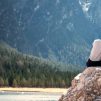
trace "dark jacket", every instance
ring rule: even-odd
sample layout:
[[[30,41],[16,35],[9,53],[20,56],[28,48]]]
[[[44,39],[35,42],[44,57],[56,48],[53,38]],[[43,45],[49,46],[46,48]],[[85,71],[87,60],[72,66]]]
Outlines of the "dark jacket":
[[[101,66],[101,60],[99,61],[93,61],[89,59],[88,60],[86,64],[87,67],[94,67]]]

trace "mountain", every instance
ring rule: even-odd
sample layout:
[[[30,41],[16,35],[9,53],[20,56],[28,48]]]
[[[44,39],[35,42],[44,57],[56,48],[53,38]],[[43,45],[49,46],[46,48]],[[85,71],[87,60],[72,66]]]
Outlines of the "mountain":
[[[7,44],[3,42],[1,42],[0,45],[0,87],[4,86],[19,87],[66,87],[70,85],[70,82],[74,76],[78,73],[79,69],[73,69],[72,66],[68,65],[63,65],[59,63],[52,62],[44,59],[29,55],[23,54],[10,46]],[[68,80],[66,79],[67,77],[68,79]]]
[[[36,56],[45,58],[50,60],[64,62],[62,63],[68,64],[79,65],[83,67],[84,66],[87,59],[88,59],[92,43],[94,39],[99,38],[101,37],[100,33],[101,31],[99,25],[100,27],[100,4],[100,0],[96,1],[92,0],[8,0],[0,0],[0,40],[2,40],[6,42],[12,46],[12,47],[16,48],[21,52],[34,55]]]

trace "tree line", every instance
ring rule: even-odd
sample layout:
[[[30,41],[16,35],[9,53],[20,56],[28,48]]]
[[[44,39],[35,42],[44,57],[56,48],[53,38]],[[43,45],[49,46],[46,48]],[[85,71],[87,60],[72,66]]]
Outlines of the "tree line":
[[[61,67],[62,69],[64,65],[60,65],[56,63],[50,62],[50,61],[35,57],[36,56],[32,56],[26,55],[16,51],[15,49],[9,48],[5,48],[2,46],[0,46],[0,86],[19,87],[66,87],[70,86],[71,81],[74,77],[74,76],[78,74],[79,71],[75,71],[65,70],[64,71],[60,70]],[[71,67],[70,67],[68,68],[73,68]]]

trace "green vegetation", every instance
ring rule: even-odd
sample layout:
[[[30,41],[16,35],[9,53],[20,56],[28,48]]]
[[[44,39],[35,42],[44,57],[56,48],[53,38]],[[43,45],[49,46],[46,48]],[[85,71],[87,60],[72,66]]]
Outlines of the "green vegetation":
[[[73,71],[71,65],[65,66],[64,65],[57,63],[51,62],[47,60],[39,58],[32,56],[26,55],[19,52],[15,49],[14,49],[7,45],[3,43],[1,43],[0,46],[0,86],[4,86],[19,87],[66,87],[70,86],[70,83],[73,78],[78,72],[79,71]],[[62,69],[59,68],[63,68],[65,67],[65,68],[64,72]],[[71,71],[67,69],[67,71],[66,68],[71,68]]]

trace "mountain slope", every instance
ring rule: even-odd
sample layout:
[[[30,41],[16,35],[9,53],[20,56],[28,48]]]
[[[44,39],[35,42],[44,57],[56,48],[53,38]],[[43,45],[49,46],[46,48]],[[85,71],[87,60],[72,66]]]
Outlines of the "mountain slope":
[[[89,8],[88,8],[91,2],[91,8],[97,7],[93,4],[98,4],[98,2],[93,2],[89,0],[89,4],[88,2],[87,4],[85,0],[54,0],[24,0],[9,0],[11,1],[5,0],[6,1],[2,0],[0,2],[0,17],[1,21],[0,26],[0,40],[2,40],[8,43],[12,46],[16,48],[20,51],[26,53],[45,58],[48,58],[49,60],[60,61],[69,64],[79,65],[84,66],[87,59],[89,55],[90,50],[92,41],[96,38],[100,38],[101,37],[100,33],[101,31],[97,24],[93,23],[93,19],[92,21],[87,17],[88,13],[91,14]],[[86,9],[86,14],[84,11],[84,7],[87,6],[85,9]],[[94,10],[91,11],[94,12]]]
[[[40,58],[34,57],[36,56],[31,56],[20,53],[15,49],[10,47],[10,46],[3,42],[1,43],[0,44],[0,86],[5,86],[22,87],[65,87],[70,85],[70,82],[74,76],[78,73],[77,70],[73,69],[71,65],[66,66],[53,62]],[[68,80],[64,78],[66,78],[67,76]],[[63,69],[64,67],[64,71]]]

